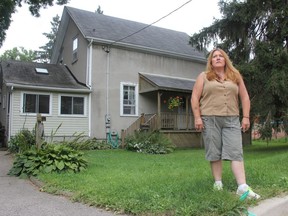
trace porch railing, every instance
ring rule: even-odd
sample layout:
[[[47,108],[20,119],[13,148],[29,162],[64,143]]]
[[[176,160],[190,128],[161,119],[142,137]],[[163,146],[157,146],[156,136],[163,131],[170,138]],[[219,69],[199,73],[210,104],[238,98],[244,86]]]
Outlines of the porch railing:
[[[194,116],[191,114],[182,114],[166,112],[162,112],[161,115],[161,129],[165,130],[169,129],[174,130],[193,130],[195,129],[194,124]]]
[[[161,112],[161,114],[160,121],[158,121],[158,117],[157,114],[143,114],[134,122],[126,129],[121,131],[122,147],[124,146],[124,141],[125,137],[131,135],[136,131],[140,131],[141,129],[146,130],[152,131],[159,130],[195,130],[194,123],[194,116],[191,114],[182,114],[167,112]]]

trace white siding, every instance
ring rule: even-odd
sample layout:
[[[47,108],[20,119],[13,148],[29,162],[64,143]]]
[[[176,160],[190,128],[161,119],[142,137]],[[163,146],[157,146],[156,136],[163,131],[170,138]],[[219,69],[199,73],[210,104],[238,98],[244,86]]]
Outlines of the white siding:
[[[41,115],[46,117],[46,121],[44,121],[44,130],[45,136],[51,136],[51,134],[56,132],[56,131],[60,124],[61,126],[55,135],[55,137],[68,137],[73,136],[74,133],[78,134],[83,132],[83,135],[88,136],[89,134],[88,110],[89,105],[88,104],[88,95],[80,95],[85,97],[85,114],[87,115],[81,116],[63,116],[59,115],[59,96],[62,93],[37,92],[33,92],[25,91],[25,93],[40,94],[47,94],[51,95],[51,99],[50,103],[52,103],[52,111],[50,111],[51,115]],[[11,136],[13,136],[17,133],[23,128],[33,130],[35,126],[36,120],[36,114],[29,114],[31,115],[22,114],[21,110],[22,108],[20,107],[22,103],[21,92],[24,91],[14,90],[13,93],[13,102],[11,101],[12,104],[14,104],[11,111]],[[64,94],[67,95],[74,96],[76,94]],[[76,96],[80,96],[78,94]]]

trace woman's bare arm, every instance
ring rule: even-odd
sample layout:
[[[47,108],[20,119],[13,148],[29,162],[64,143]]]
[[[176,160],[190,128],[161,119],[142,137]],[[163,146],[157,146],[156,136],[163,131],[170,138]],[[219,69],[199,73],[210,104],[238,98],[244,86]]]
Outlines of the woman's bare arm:
[[[199,74],[194,85],[192,92],[191,101],[191,105],[194,117],[195,126],[196,130],[202,130],[203,128],[203,123],[201,118],[200,105],[200,99],[202,94],[204,81],[204,77],[203,76],[205,75],[203,71],[201,74]]]

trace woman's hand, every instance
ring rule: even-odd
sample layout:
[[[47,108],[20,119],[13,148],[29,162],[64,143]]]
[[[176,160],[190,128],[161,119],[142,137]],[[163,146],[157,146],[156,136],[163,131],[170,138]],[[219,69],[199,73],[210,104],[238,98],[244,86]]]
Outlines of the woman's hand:
[[[243,117],[242,119],[242,123],[241,127],[243,132],[245,132],[249,130],[250,126],[250,121],[248,117]]]
[[[195,125],[196,131],[202,131],[204,127],[203,122],[201,118],[202,117],[197,117],[199,118],[195,118]]]

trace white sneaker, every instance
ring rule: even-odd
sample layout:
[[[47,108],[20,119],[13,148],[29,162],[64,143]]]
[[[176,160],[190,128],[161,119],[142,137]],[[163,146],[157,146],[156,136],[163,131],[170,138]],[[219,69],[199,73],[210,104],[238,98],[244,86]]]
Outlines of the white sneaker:
[[[239,190],[238,188],[236,194],[240,196],[240,200],[245,200],[246,198],[251,199],[259,199],[260,197],[260,195],[256,193],[248,186],[249,187],[245,190]]]
[[[224,190],[223,189],[223,184],[220,184],[214,183],[213,188],[213,190],[218,191]]]

